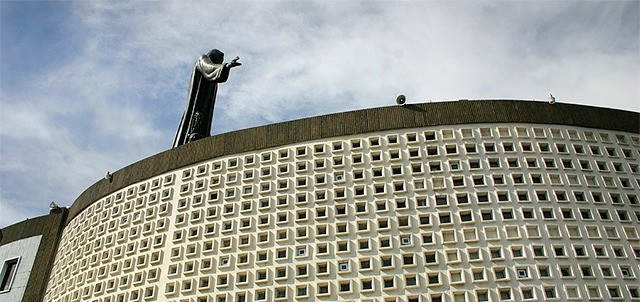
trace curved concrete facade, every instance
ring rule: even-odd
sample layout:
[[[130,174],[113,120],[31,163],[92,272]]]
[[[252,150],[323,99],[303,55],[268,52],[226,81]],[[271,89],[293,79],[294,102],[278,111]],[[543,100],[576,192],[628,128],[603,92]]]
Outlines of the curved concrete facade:
[[[436,301],[639,300],[640,230],[639,113],[583,106],[517,101],[461,101],[369,109],[276,124],[215,136],[155,155],[114,173],[112,182],[102,180],[86,190],[72,205],[62,234],[44,301]]]
[[[414,104],[368,109],[328,115],[274,124],[217,135],[192,143],[188,146],[168,150],[140,161],[115,172],[112,181],[101,180],[84,191],[73,204],[70,209],[69,219],[73,218],[82,210],[98,199],[110,193],[141,180],[172,170],[212,158],[301,142],[355,134],[416,127],[485,123],[524,123],[568,125],[607,130],[614,130],[636,133],[640,132],[640,118],[638,113],[614,109],[558,103],[551,105],[544,102],[503,100],[465,100],[461,101]]]

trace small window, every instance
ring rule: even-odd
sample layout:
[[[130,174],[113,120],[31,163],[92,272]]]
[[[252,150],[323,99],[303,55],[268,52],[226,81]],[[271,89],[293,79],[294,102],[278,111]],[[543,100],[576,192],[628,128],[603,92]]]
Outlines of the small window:
[[[429,141],[436,140],[436,136],[435,131],[427,131],[423,134],[425,135],[425,140]]]
[[[538,268],[539,274],[541,278],[546,278],[551,276],[550,274],[549,267],[545,266],[543,266]]]
[[[484,210],[481,212],[482,220],[485,221],[489,221],[493,220],[493,214],[492,210]]]
[[[349,269],[349,263],[347,262],[343,262],[339,263],[338,267],[339,271],[348,271]]]
[[[19,257],[4,261],[2,268],[0,283],[0,293],[10,291],[14,279],[16,274],[20,258]]]
[[[439,215],[441,225],[442,224],[451,223],[451,218],[450,214],[444,213]]]
[[[473,276],[473,280],[476,281],[480,281],[485,280],[485,278],[484,269],[474,269],[472,272]]]
[[[529,277],[527,268],[521,268],[517,269],[518,278],[527,278]]]
[[[503,209],[502,212],[503,219],[506,220],[514,219],[513,211],[510,209]]]
[[[441,196],[436,196],[436,205],[439,206],[448,205],[447,198],[447,196],[443,195],[439,195]]]
[[[544,289],[545,295],[546,297],[551,299],[552,298],[556,298],[556,294],[555,287],[545,287]]]

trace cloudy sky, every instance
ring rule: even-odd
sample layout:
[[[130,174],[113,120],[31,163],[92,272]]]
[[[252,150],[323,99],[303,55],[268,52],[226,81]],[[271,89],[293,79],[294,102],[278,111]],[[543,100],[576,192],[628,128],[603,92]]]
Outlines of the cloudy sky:
[[[551,91],[559,102],[593,105],[640,111],[640,2],[605,1],[577,2],[499,2],[487,1],[461,2],[403,1],[349,2],[337,1],[309,2],[260,1],[198,2],[4,1],[0,2],[0,227],[48,213],[50,201],[69,206],[85,188],[102,178],[106,171],[113,171],[169,148],[183,110],[189,78],[195,59],[212,48],[222,49],[229,59],[240,55],[242,64],[220,88],[212,132],[219,133],[310,116],[393,104],[397,94],[406,94],[409,102],[461,99],[528,99],[545,100]]]

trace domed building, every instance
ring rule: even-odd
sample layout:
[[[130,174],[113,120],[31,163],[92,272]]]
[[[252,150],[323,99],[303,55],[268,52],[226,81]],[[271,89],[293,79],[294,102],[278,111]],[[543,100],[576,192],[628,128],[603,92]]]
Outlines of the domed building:
[[[474,301],[569,301],[601,300],[640,301],[640,113],[570,104],[506,100],[463,100],[367,109],[268,125],[209,137],[157,154],[124,168],[86,189],[69,208],[53,209],[51,214],[4,228],[0,257],[3,262],[1,296],[26,300],[114,302],[133,301],[215,302],[273,301],[375,301],[379,302]],[[12,273],[25,272],[22,278],[12,277]],[[24,287],[21,295],[16,284]]]

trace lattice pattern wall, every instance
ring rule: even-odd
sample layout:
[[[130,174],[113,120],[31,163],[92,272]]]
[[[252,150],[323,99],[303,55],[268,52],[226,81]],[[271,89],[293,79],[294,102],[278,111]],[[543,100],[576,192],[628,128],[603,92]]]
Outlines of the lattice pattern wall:
[[[104,197],[75,217],[63,232],[45,301],[318,301],[515,301],[604,299],[640,300],[640,179],[639,162],[640,138],[638,134],[564,126],[513,124],[478,124],[407,129],[357,135],[297,144],[214,159],[149,179]]]

